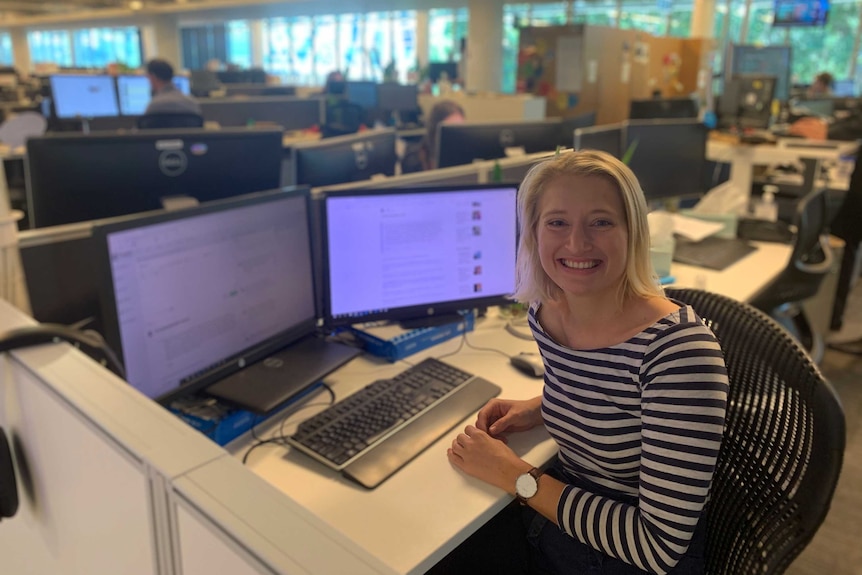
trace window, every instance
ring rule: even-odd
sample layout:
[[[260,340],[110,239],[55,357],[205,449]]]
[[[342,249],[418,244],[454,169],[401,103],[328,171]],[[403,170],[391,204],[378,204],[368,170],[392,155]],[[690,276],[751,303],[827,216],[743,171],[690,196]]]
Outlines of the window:
[[[11,35],[7,33],[0,33],[0,65],[5,65],[10,66],[14,64],[14,60],[13,53]]]
[[[619,20],[619,28],[641,30],[656,36],[666,36],[668,15],[670,9],[670,2],[665,0],[658,2],[645,2],[641,0],[624,0],[620,3],[622,8]]]
[[[123,28],[96,28],[76,30],[73,33],[73,58],[75,66],[100,68],[112,63],[123,64],[131,68],[137,68],[141,66],[141,46],[139,29],[134,27],[125,27]]]
[[[71,67],[73,62],[72,55],[72,50],[69,31],[61,30],[48,30],[44,31],[30,31],[27,35],[31,61],[33,64],[44,63],[52,63],[60,66]]]
[[[232,21],[226,23],[227,41],[227,62],[234,65],[247,69],[252,68],[251,37],[251,31],[248,21],[240,20]]]
[[[469,18],[469,11],[465,8],[459,9],[438,9],[430,10],[428,15],[429,35],[429,62],[437,62],[461,61],[461,38],[467,38]]]
[[[503,92],[516,92],[516,85],[520,31],[520,27],[533,26],[563,25],[567,22],[569,10],[568,2],[555,2],[556,3],[528,4],[510,4],[504,5],[503,18],[503,67],[501,84]]]
[[[575,0],[573,11],[573,21],[576,23],[582,23],[594,25],[616,27],[618,15],[617,4],[616,0]]]
[[[222,63],[235,65],[244,68],[252,67],[251,48],[251,33],[249,23],[243,20],[236,20],[217,24],[208,24],[181,28],[181,35],[183,66],[188,69],[204,69],[210,60],[217,60]]]

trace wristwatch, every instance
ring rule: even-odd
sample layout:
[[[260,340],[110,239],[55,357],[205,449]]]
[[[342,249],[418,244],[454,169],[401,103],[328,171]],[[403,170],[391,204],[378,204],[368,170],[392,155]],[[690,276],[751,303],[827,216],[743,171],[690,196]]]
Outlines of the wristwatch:
[[[526,504],[527,500],[533,497],[538,492],[538,480],[542,473],[541,471],[534,467],[527,472],[518,476],[515,483],[515,487],[516,495],[521,504]]]

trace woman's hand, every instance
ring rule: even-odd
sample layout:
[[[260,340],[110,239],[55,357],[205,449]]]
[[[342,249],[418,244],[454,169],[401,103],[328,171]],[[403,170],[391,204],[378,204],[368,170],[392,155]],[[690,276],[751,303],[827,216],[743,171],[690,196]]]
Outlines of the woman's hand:
[[[463,432],[456,437],[451,446],[447,451],[447,457],[452,464],[467,474],[506,491],[514,494],[515,479],[521,474],[529,470],[532,466],[522,460],[507,446],[501,441],[492,437],[487,433],[469,424]]]
[[[509,432],[518,432],[525,431],[542,424],[541,409],[541,396],[532,399],[519,401],[513,400],[492,399],[479,411],[476,426],[480,430],[494,437],[505,441],[503,434]]]

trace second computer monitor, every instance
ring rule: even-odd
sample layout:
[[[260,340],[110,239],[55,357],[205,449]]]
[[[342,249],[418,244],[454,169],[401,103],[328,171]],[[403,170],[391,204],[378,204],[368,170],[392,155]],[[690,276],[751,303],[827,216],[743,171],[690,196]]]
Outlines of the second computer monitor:
[[[648,120],[630,121],[625,124],[626,147],[630,154],[629,166],[638,178],[647,200],[696,195],[703,192],[703,173],[706,157],[707,128],[696,120],[681,120]]]
[[[162,208],[164,199],[174,196],[189,196],[202,202],[280,187],[283,152],[282,131],[255,129],[195,130],[156,130],[138,133],[56,134],[27,140],[27,193],[31,228],[104,218]]]
[[[471,163],[477,159],[486,160],[507,157],[507,149],[519,149],[528,154],[555,150],[558,144],[560,127],[559,119],[547,120],[480,123],[442,124],[438,127],[437,148],[438,167],[446,167]]]
[[[574,132],[574,150],[591,149],[607,152],[617,158],[621,158],[623,154],[623,132],[621,124],[607,124],[588,128],[576,129]]]
[[[629,118],[633,120],[644,119],[698,118],[698,103],[692,98],[685,97],[683,98],[658,98],[638,100],[631,100],[630,105]]]
[[[393,176],[395,172],[395,165],[397,161],[396,144],[397,135],[394,129],[381,129],[362,132],[345,136],[328,138],[315,142],[297,144],[293,149],[294,183],[317,187],[365,180],[377,175]]]
[[[323,199],[324,283],[326,321],[333,326],[376,320],[426,320],[430,323],[455,317],[455,312],[507,302],[515,287],[516,229],[516,204],[517,186],[512,183],[479,186],[369,190],[349,190],[327,193]]]
[[[387,82],[377,85],[377,105],[378,109],[389,112],[408,112],[418,109],[418,86],[414,84],[405,85]]]
[[[61,119],[88,118],[119,115],[119,111],[113,77],[105,75],[54,75],[49,78],[56,116]]]
[[[722,127],[733,127],[757,129],[768,129],[772,113],[772,104],[776,89],[776,78],[771,76],[748,75],[744,76],[736,76],[724,82],[724,90],[719,101],[719,117]]]
[[[119,107],[121,115],[143,115],[151,99],[151,94],[152,88],[149,80],[146,76],[138,75],[122,75],[117,77],[117,93],[119,101]]]

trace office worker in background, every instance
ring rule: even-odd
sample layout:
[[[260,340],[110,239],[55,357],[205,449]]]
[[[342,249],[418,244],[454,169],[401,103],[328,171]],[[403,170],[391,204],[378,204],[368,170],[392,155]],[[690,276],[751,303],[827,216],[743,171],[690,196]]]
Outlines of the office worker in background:
[[[810,98],[824,97],[832,94],[832,90],[834,86],[834,76],[828,72],[821,72],[816,75],[813,82],[806,92],[806,95]]]
[[[465,113],[462,107],[454,101],[448,100],[444,100],[435,104],[432,108],[426,121],[426,132],[420,144],[419,155],[423,170],[437,169],[436,144],[438,125],[445,124],[461,123],[465,122]]]
[[[476,424],[457,436],[447,453],[450,461],[459,470],[519,497],[525,506],[511,505],[438,565],[439,573],[639,574],[644,573],[700,574],[704,572],[705,508],[723,432],[728,383],[722,352],[714,336],[692,308],[667,299],[656,282],[650,261],[645,199],[633,172],[621,162],[604,152],[584,151],[555,158],[533,167],[522,183],[518,201],[519,239],[517,300],[530,303],[528,318],[547,370],[542,396],[527,400],[494,399],[480,410]],[[519,457],[505,444],[506,435],[544,425],[560,447],[556,461],[544,475]]]
[[[195,100],[182,93],[173,83],[174,71],[170,63],[162,59],[154,59],[147,62],[146,71],[152,88],[152,97],[145,111],[145,115],[169,114],[191,114],[202,115],[201,108]]]

